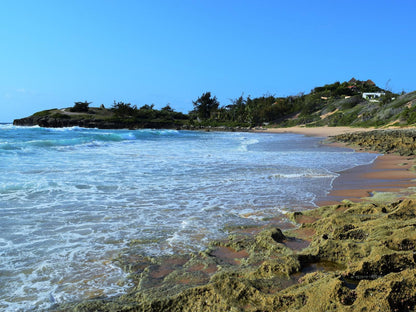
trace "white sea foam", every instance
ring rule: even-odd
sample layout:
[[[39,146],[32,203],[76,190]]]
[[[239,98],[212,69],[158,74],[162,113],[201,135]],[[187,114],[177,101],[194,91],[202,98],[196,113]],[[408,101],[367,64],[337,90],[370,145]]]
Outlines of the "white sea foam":
[[[244,152],[248,151],[249,146],[252,145],[259,143],[259,140],[254,138],[252,138],[242,137],[241,139],[240,137],[241,143],[241,144],[239,148],[240,151],[244,151]]]
[[[326,173],[315,173],[306,172],[302,173],[284,174],[275,174],[270,177],[273,178],[284,178],[288,179],[305,178],[312,178],[310,179],[319,178],[333,178],[338,176],[337,174],[333,173],[332,174]]]
[[[76,131],[86,129],[78,126],[73,126],[71,127],[52,128],[41,128],[51,132],[61,132]],[[35,126],[33,127],[37,127],[39,126]]]

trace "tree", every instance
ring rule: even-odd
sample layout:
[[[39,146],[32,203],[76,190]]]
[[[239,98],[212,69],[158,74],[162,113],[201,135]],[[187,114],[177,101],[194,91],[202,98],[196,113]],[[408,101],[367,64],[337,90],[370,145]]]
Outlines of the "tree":
[[[194,108],[194,112],[196,113],[198,117],[204,120],[212,118],[214,114],[218,111],[219,104],[220,104],[215,96],[211,98],[211,94],[210,92],[206,92],[201,95],[196,101],[193,101]]]
[[[129,116],[133,116],[137,110],[137,108],[135,105],[133,106],[132,107],[130,103],[118,102],[114,101],[114,103],[111,109],[116,115],[122,117]]]
[[[233,99],[231,100],[232,104],[226,106],[227,112],[228,110],[228,118],[233,121],[244,122],[246,121],[246,116],[245,112],[246,106],[246,101],[243,97],[243,95],[242,94],[239,98]]]
[[[141,110],[153,110],[155,105],[153,104],[150,105],[146,104],[142,106],[138,109]]]
[[[88,112],[89,108],[88,106],[93,102],[89,102],[85,101],[86,102],[75,102],[73,107],[69,110],[72,112]]]
[[[162,111],[169,112],[174,112],[174,111],[168,103],[166,106],[161,109]]]

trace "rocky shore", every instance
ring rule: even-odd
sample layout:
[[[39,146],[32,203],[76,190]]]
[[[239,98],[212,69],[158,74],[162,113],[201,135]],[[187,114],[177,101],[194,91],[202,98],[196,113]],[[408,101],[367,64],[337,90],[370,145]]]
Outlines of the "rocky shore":
[[[293,213],[292,218],[301,226],[283,233],[277,228],[264,229],[256,235],[240,232],[233,234],[228,241],[214,243],[205,253],[152,259],[132,253],[116,260],[131,273],[136,285],[129,294],[114,299],[97,299],[60,307],[60,311],[274,311],[411,311],[416,305],[416,258],[414,252],[416,244],[416,199],[411,198],[386,204],[363,203],[357,204],[346,203],[301,213]]]
[[[405,156],[416,155],[416,129],[387,129],[385,130],[376,130],[365,132],[358,132],[341,134],[333,137],[334,141],[348,144],[353,147],[377,151],[383,153],[396,153]]]
[[[348,201],[303,212],[296,212],[288,216],[294,225],[285,230],[277,228],[273,223],[263,228],[233,228],[227,241],[213,242],[204,252],[155,258],[140,255],[140,242],[132,242],[129,252],[114,260],[125,270],[130,273],[135,286],[126,295],[110,298],[99,298],[54,307],[54,311],[414,311],[416,303],[416,256],[414,250],[416,246],[416,195],[407,195],[406,198],[389,197],[383,200],[368,199],[358,203]],[[386,152],[397,152],[403,155],[413,155],[412,131],[397,132],[384,130],[379,132],[358,133],[349,138],[338,135],[335,140],[352,143],[356,146]]]
[[[18,126],[36,126],[51,128],[76,127],[75,126],[86,128],[111,129],[136,129],[153,128],[174,129],[181,128],[183,124],[171,121],[150,120],[139,122],[113,118],[111,119],[105,119],[95,118],[95,116],[56,114],[54,115],[38,116],[34,115],[20,119],[16,119],[13,121],[13,125]]]
[[[159,120],[134,121],[111,119],[102,119],[91,117],[79,117],[65,118],[53,116],[35,116],[31,116],[14,120],[13,125],[18,126],[37,126],[49,128],[79,127],[86,128],[109,129],[164,129],[187,130],[219,131],[231,131],[229,132],[239,131],[239,132],[252,130],[252,128],[246,127],[237,127],[217,126],[219,127],[196,125],[191,125],[173,121]]]
[[[58,109],[54,109],[38,112],[30,116],[14,120],[12,125],[19,126],[37,126],[49,128],[78,127],[104,129],[165,129],[188,130],[221,131],[251,131],[251,127],[210,126],[192,122],[185,117],[179,114],[182,119],[176,119],[171,116],[165,116],[157,117],[156,113],[152,116],[140,118],[135,118],[131,116],[120,116],[116,114],[110,109],[94,107],[90,107],[87,112],[72,112],[70,108]],[[171,114],[175,114],[173,111]]]

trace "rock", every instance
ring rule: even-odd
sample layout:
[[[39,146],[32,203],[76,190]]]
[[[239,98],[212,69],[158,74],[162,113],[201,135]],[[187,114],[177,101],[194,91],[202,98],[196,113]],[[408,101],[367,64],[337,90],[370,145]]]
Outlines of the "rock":
[[[302,224],[301,229],[310,229],[313,234],[310,246],[300,251],[292,251],[284,244],[297,230],[284,232],[276,228],[267,228],[256,235],[238,234],[231,235],[229,241],[212,243],[211,250],[201,254],[150,259],[132,255],[119,262],[133,271],[132,277],[137,286],[129,293],[119,297],[93,300],[59,306],[56,311],[278,311],[413,311],[416,305],[416,257],[414,253],[416,242],[416,204],[413,198],[388,204],[349,203],[342,206],[329,206],[302,212],[302,218],[311,217],[312,222]],[[224,257],[239,258],[228,262],[217,258],[222,254],[215,252],[216,248],[224,248],[230,251]],[[319,263],[331,264],[309,273]]]
[[[366,149],[378,151],[384,153],[397,153],[403,156],[415,155],[416,151],[416,131],[411,129],[407,129],[391,130],[388,129],[384,130],[377,130],[366,132],[359,132],[343,134],[331,137],[333,141],[341,142],[349,144],[353,146],[358,146]]]

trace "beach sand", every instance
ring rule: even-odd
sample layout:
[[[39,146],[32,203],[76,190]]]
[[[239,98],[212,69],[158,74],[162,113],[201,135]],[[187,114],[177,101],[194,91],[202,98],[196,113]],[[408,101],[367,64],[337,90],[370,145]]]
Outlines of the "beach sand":
[[[332,191],[324,198],[318,199],[317,204],[319,206],[335,204],[345,199],[355,202],[361,201],[365,198],[371,197],[377,192],[394,192],[398,198],[403,195],[407,195],[406,190],[411,187],[416,187],[416,173],[410,170],[415,163],[414,157],[409,157],[387,154],[378,157],[375,162],[369,165],[363,165],[341,172],[339,177],[334,180]]]
[[[309,136],[326,137],[347,133],[366,131],[374,130],[374,128],[362,128],[340,127],[330,127],[326,126],[320,127],[313,127],[311,128],[299,126],[284,128],[267,128],[254,130],[257,132],[276,133],[294,133],[301,134]]]
[[[326,196],[317,200],[316,204],[319,206],[336,204],[345,199],[355,202],[361,201],[365,198],[371,197],[376,192],[395,192],[400,196],[398,192],[402,191],[404,196],[407,193],[403,191],[411,187],[416,187],[416,171],[411,170],[416,163],[415,157],[402,156],[391,154],[386,154],[378,157],[375,162],[369,165],[364,165],[340,172],[340,176],[334,180],[332,191]],[[347,133],[375,130],[372,128],[331,127],[326,126],[310,128],[297,126],[286,128],[270,128],[255,131],[270,133],[294,133],[325,138],[336,135]],[[343,143],[330,143],[329,145],[341,147],[348,147]]]

